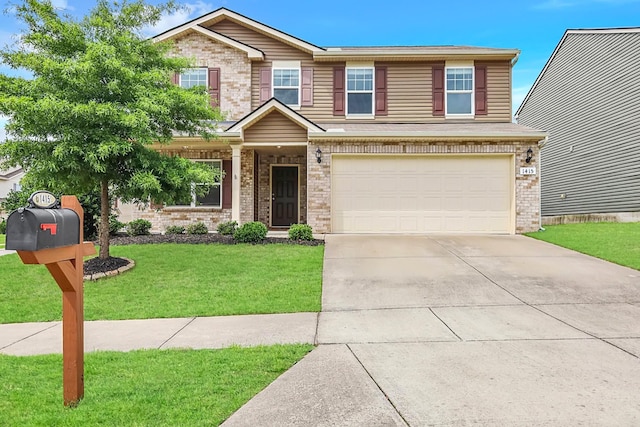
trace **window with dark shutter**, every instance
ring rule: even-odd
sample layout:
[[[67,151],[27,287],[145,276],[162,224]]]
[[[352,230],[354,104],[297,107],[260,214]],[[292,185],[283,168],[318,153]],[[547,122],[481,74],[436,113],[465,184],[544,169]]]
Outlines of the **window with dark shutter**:
[[[209,86],[210,102],[212,107],[220,107],[220,68],[209,68],[208,71],[209,76],[208,81]]]
[[[387,67],[380,66],[376,66],[375,71],[375,105],[376,103],[375,114],[377,116],[385,116],[388,114],[387,89]]]
[[[445,97],[445,91],[444,64],[434,64],[432,67],[432,92],[433,98],[432,105],[432,111],[433,116],[445,116],[445,105],[444,101]]]
[[[260,69],[260,102],[261,104],[267,101],[272,97],[271,92],[271,88],[272,72],[270,67],[264,67]]]
[[[475,115],[488,115],[487,102],[487,65],[475,65]]]
[[[339,67],[333,67],[333,116],[345,116],[345,66]]]

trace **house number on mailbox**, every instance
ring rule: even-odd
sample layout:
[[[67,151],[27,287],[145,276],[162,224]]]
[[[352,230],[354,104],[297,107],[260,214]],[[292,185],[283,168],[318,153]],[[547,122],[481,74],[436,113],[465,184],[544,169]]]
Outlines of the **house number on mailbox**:
[[[45,191],[37,191],[32,194],[29,199],[29,203],[38,208],[45,209],[50,209],[55,207],[59,203],[55,197],[52,193]]]

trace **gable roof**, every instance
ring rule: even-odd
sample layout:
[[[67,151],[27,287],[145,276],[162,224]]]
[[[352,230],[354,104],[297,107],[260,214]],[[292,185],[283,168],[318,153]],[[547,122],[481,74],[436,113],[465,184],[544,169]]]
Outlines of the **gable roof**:
[[[238,13],[225,8],[219,8],[219,9],[194,19],[186,23],[173,28],[151,38],[156,41],[161,41],[199,27],[209,26],[217,22],[227,19],[266,35],[308,53],[313,53],[325,50],[324,49],[293,36],[261,23]],[[212,31],[212,32],[235,42],[241,43],[237,41]]]
[[[555,58],[558,54],[566,40],[573,35],[584,34],[598,34],[602,35],[613,34],[638,33],[640,36],[640,27],[628,27],[624,28],[606,28],[584,29],[567,29],[543,68],[515,113],[515,117],[516,119],[536,88]]]
[[[310,132],[324,132],[324,129],[292,109],[275,98],[272,98],[266,102],[255,110],[231,126],[224,132],[225,134],[242,133],[245,129],[250,127],[269,114],[274,111],[276,111],[282,114],[293,122],[306,129]]]
[[[153,38],[155,41],[159,42],[181,35],[187,34],[191,32],[195,32],[237,49],[246,53],[249,59],[264,60],[264,53],[260,50],[217,32],[199,25],[194,25],[187,28],[178,27],[167,31]]]

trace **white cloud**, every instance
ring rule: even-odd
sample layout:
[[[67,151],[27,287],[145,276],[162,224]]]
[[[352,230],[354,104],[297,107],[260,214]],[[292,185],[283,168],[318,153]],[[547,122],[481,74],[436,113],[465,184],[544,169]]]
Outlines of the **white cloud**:
[[[62,10],[74,10],[73,7],[68,6],[68,0],[51,0],[52,5],[57,9]]]
[[[161,18],[155,26],[151,27],[147,27],[143,29],[143,33],[147,36],[153,36],[161,33],[167,30],[183,24],[194,18],[215,10],[212,4],[199,0],[193,3],[185,3],[181,9],[172,13],[171,15],[166,15]]]

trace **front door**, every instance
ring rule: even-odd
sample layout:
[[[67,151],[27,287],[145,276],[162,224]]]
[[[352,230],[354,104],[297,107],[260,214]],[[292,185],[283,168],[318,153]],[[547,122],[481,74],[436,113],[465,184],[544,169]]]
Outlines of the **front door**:
[[[298,222],[298,166],[274,166],[272,169],[272,226],[289,226]]]

